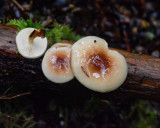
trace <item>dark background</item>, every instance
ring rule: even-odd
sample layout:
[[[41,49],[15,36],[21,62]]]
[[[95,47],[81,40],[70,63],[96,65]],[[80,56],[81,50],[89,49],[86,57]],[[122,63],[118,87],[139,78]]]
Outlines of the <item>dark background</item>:
[[[89,91],[82,87],[75,88],[74,85],[77,81],[75,81],[65,85],[60,85],[57,90],[53,90],[52,87],[21,87],[21,85],[5,87],[1,86],[0,89],[1,95],[14,95],[29,91],[33,94],[11,100],[0,100],[0,127],[18,128],[19,127],[55,128],[59,128],[63,127],[68,128],[144,128],[156,128],[160,127],[160,104],[153,101],[148,101],[144,99],[124,96],[120,98],[118,95],[108,94],[107,99],[101,99],[98,94],[91,91],[88,95],[85,95],[75,92],[81,90]],[[39,20],[42,24],[51,18],[53,22],[56,21],[61,24],[69,24],[77,34],[84,36],[93,35],[103,38],[108,42],[109,46],[141,54],[148,54],[156,57],[160,57],[160,2],[157,0],[148,1],[150,0],[106,0],[53,0],[17,0],[17,1],[25,11],[21,10],[13,1],[15,0],[0,0],[0,18],[2,23],[6,23],[11,19],[18,19],[22,17],[26,19],[30,17],[34,20]]]
[[[160,39],[159,41],[160,33],[160,2],[157,0],[148,1],[150,0],[108,0],[75,0],[76,1],[68,0],[53,0],[55,1],[49,0],[26,0],[25,2],[22,0],[17,0],[20,4],[26,11],[22,11],[10,0],[1,0],[0,5],[1,10],[0,11],[0,16],[3,20],[7,20],[15,18],[19,18],[21,17],[26,18],[30,17],[36,20],[43,21],[51,18],[53,21],[57,21],[62,24],[68,24],[79,34],[84,36],[89,35],[94,35],[99,36],[103,38],[108,42],[110,46],[118,48],[127,50],[133,52],[149,54],[153,56],[160,57]]]

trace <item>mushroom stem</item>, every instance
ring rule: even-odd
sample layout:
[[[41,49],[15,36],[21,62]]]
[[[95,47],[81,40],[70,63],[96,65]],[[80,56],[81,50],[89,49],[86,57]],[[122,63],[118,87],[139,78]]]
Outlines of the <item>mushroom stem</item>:
[[[38,29],[40,30],[38,30],[34,28],[27,28],[23,29],[17,34],[16,39],[17,48],[20,54],[24,57],[30,59],[34,59],[39,57],[43,55],[47,48],[48,43],[47,42],[47,38],[45,36],[45,31],[43,30]],[[36,38],[37,37],[39,38]]]
[[[29,43],[32,44],[33,44],[33,40],[37,37],[45,38],[45,31],[42,29],[37,29],[33,30],[33,31],[29,36]]]

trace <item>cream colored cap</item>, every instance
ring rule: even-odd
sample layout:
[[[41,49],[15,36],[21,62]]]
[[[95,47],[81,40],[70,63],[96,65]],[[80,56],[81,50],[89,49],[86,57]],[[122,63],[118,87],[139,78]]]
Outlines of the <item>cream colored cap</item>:
[[[57,47],[50,47],[52,48],[48,49],[44,56],[43,60],[42,61],[42,70],[47,79],[48,79],[53,82],[58,83],[64,83],[70,81],[74,77],[71,67],[71,59],[70,61],[71,53],[71,48],[67,47],[61,47],[55,48]]]
[[[79,81],[81,83],[86,87],[92,90],[99,92],[109,92],[117,88],[125,81],[127,74],[127,64],[125,59],[121,54],[116,51],[110,50],[108,49],[108,45],[106,41],[98,37],[94,36],[87,36],[77,41],[72,47],[72,58],[71,62],[72,70],[75,76]]]

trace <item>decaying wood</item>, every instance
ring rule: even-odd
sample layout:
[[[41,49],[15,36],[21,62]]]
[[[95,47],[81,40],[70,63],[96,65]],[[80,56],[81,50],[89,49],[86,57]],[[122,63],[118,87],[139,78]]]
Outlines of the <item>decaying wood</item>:
[[[55,84],[50,82],[44,77],[44,76],[41,69],[41,62],[42,58],[38,59],[32,60],[25,59],[15,52],[17,51],[15,42],[16,32],[16,28],[12,26],[0,25],[0,85],[8,85],[12,84],[13,85],[17,84],[28,85],[46,85]],[[135,96],[139,97],[139,96],[154,100],[156,101],[160,101],[160,59],[145,55],[134,54],[129,52],[124,51],[122,50],[114,49],[124,55],[127,61],[128,65],[128,75],[126,80],[124,84],[118,89],[114,92],[112,93],[118,93],[126,96],[130,95],[131,96]],[[70,42],[68,43],[72,43],[74,42]],[[71,84],[73,84],[72,81]]]

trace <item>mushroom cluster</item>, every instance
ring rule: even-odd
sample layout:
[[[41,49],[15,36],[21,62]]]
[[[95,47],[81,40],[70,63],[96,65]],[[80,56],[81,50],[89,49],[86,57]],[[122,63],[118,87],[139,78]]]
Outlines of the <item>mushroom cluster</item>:
[[[75,77],[81,84],[90,89],[94,91],[101,92],[109,92],[117,88],[125,81],[127,74],[127,64],[125,58],[121,54],[116,51],[109,49],[106,41],[98,37],[94,36],[88,36],[81,39],[74,43],[73,45],[65,43],[57,43],[47,50],[47,40],[43,30],[37,30],[33,28],[28,28],[21,30],[18,34],[16,38],[17,47],[20,54],[25,57],[31,59],[40,57],[46,50],[44,57],[42,61],[42,70],[47,79],[55,83],[63,83],[67,82],[71,80]]]
[[[76,78],[81,84],[90,89],[99,92],[108,92],[113,90],[117,88],[125,81],[127,74],[127,64],[125,59],[121,54],[116,51],[112,50],[109,50],[108,45],[106,41],[98,37],[94,36],[88,36],[79,40],[75,43],[73,45],[62,43],[58,43],[54,45],[48,50],[44,56],[42,63],[42,70],[45,76],[51,81],[57,83],[62,83],[70,81],[75,76]]]

